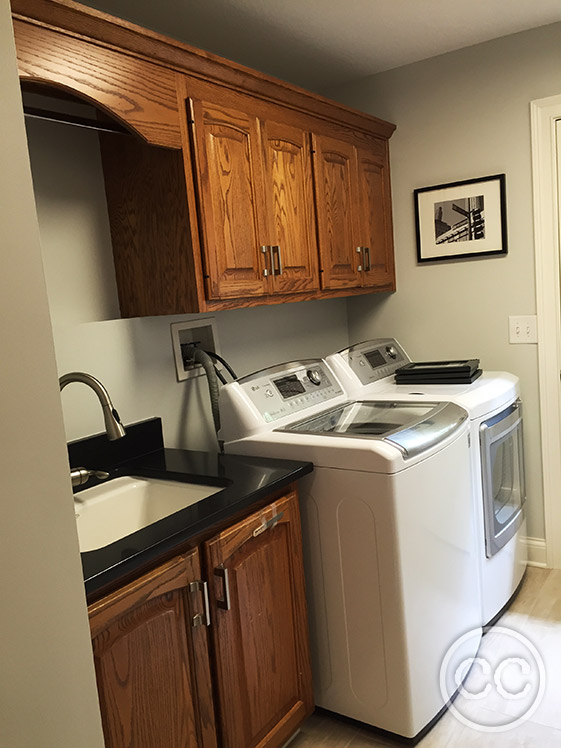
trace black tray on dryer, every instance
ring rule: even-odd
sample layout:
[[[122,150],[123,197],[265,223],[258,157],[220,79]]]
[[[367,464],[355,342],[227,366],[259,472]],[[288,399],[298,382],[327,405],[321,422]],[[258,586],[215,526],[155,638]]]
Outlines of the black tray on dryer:
[[[397,384],[459,384],[470,383],[476,380],[483,373],[479,366],[479,359],[467,359],[463,360],[414,362],[406,364],[395,371],[395,380]]]

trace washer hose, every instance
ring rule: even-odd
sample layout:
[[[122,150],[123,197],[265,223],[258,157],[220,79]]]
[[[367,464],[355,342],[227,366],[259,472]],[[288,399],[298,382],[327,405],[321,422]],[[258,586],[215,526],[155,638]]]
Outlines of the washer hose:
[[[211,351],[207,351],[208,355],[214,360],[218,361],[224,366],[231,376],[234,381],[238,379],[237,375],[233,369],[224,358],[217,354]]]
[[[205,371],[207,379],[211,404],[212,414],[215,428],[217,436],[221,426],[218,400],[219,398],[219,387],[213,362],[210,356],[204,351],[196,346],[187,346],[184,351],[185,358],[189,360],[200,364]]]

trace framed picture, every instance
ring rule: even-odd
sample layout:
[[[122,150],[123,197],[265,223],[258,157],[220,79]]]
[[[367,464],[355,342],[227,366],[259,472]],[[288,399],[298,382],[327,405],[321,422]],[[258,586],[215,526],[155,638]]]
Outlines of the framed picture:
[[[423,188],[414,190],[418,263],[490,255],[507,254],[505,175],[500,174]]]

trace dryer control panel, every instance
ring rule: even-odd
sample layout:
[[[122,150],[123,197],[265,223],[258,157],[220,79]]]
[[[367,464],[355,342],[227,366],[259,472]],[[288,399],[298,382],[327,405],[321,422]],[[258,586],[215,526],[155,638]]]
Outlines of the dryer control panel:
[[[315,359],[284,364],[261,371],[238,380],[237,382],[258,410],[266,422],[271,422],[331,400],[344,394],[343,390],[332,372],[322,359]]]
[[[352,346],[328,357],[328,361],[332,358],[341,360],[353,372],[363,385],[369,384],[392,375],[400,367],[410,362],[410,359],[395,339],[388,338],[366,341]]]

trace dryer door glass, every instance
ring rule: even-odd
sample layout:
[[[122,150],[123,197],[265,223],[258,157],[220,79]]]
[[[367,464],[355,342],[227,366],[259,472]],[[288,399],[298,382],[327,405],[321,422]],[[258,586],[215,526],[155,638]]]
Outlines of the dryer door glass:
[[[496,553],[512,538],[522,521],[525,496],[522,436],[522,417],[520,404],[517,403],[481,425],[480,433],[486,546],[486,554],[489,558]]]

